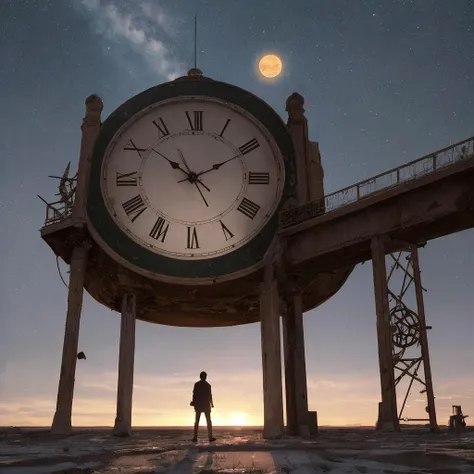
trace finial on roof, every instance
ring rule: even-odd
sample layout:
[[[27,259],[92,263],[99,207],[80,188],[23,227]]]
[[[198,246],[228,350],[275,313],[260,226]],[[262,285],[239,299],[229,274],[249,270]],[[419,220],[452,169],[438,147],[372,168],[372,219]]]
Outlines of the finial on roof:
[[[196,67],[190,69],[187,74],[190,77],[199,77],[199,78],[203,76],[203,71],[200,69]]]
[[[85,103],[87,111],[100,112],[103,110],[103,104],[102,100],[98,95],[94,94],[91,95],[86,98]]]
[[[288,114],[289,119],[297,121],[305,119],[304,114],[305,110],[303,106],[304,104],[304,100],[303,96],[296,92],[295,92],[289,96],[286,101],[286,110]]]

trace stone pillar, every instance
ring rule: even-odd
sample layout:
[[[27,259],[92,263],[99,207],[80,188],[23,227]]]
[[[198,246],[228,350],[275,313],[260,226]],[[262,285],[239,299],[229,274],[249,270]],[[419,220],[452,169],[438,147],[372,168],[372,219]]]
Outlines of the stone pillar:
[[[74,387],[77,357],[80,322],[83,300],[83,291],[89,244],[84,242],[76,246],[73,250],[71,258],[70,266],[67,311],[60,377],[58,389],[56,409],[51,429],[51,432],[55,434],[69,434],[71,431],[71,419]]]
[[[280,319],[280,305],[277,281],[273,266],[274,265],[270,264],[264,268],[264,276],[261,288],[260,303],[261,333],[263,381],[264,417],[264,428],[263,437],[266,439],[274,439],[282,437],[284,433],[282,387],[281,360]]]
[[[309,141],[308,134],[308,125],[307,120],[304,114],[304,98],[296,92],[289,96],[286,102],[286,110],[288,114],[287,129],[292,139],[295,152],[296,175],[297,181],[296,187],[298,204],[304,204],[308,202],[320,200],[324,198],[324,190],[323,181],[324,175],[321,163],[321,157],[318,143]]]
[[[131,435],[133,382],[134,368],[135,342],[136,312],[136,298],[134,294],[127,293],[123,295],[121,311],[121,321],[120,344],[119,355],[118,378],[117,405],[117,411],[113,433],[116,436],[127,436]]]
[[[390,322],[388,292],[386,269],[384,240],[383,237],[376,237],[372,239],[371,246],[375,299],[379,361],[380,376],[381,384],[381,396],[382,400],[379,409],[379,415],[377,425],[377,429],[389,431],[393,431],[399,429],[393,361],[392,352],[392,338]]]
[[[287,301],[283,322],[285,373],[286,405],[288,434],[292,435],[309,436],[308,415],[307,380],[306,373],[304,333],[301,292],[297,291],[290,295]]]
[[[92,161],[92,156],[96,139],[99,133],[101,125],[101,114],[103,107],[102,100],[96,95],[91,95],[85,100],[86,112],[81,128],[82,132],[80,154],[77,177],[77,183],[75,195],[75,201],[72,215],[78,223],[85,223],[87,214],[86,211],[87,195],[90,173],[90,169]]]

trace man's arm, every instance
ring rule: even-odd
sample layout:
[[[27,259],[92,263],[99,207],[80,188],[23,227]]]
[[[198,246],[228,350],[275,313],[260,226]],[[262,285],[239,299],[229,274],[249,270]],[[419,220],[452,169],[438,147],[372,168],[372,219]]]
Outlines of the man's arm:
[[[209,385],[209,391],[210,403],[212,408],[214,407],[212,393],[212,389],[210,383]]]

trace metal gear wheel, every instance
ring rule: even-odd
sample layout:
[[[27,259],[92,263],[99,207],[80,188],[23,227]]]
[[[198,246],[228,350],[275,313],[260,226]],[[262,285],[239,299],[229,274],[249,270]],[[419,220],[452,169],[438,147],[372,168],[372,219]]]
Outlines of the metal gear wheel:
[[[418,343],[420,338],[420,327],[417,314],[408,308],[403,304],[399,303],[390,310],[390,319],[392,334],[392,341],[394,346],[403,349],[410,347]]]

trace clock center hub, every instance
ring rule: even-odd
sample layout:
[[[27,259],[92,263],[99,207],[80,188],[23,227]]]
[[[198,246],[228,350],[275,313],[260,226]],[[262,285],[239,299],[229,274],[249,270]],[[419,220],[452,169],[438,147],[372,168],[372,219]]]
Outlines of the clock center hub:
[[[190,172],[188,177],[188,181],[192,184],[196,183],[198,179],[198,177],[197,173],[193,172]]]

